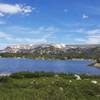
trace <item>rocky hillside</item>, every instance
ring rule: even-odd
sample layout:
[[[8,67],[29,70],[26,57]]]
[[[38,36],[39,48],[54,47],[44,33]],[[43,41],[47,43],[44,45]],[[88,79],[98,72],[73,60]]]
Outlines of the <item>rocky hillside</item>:
[[[36,45],[15,45],[7,47],[3,50],[0,51],[2,53],[23,53],[21,54],[30,53],[40,55],[54,55],[67,56],[72,55],[72,57],[76,56],[76,55],[80,57],[83,55],[87,56],[85,57],[90,56],[92,57],[93,56],[98,56],[99,58],[100,54],[100,45],[71,45],[57,44],[53,45],[55,44],[40,44]]]

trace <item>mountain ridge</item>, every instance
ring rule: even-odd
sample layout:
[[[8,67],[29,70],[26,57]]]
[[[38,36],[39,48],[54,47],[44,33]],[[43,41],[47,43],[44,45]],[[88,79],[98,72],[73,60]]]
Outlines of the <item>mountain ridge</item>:
[[[1,53],[7,52],[8,53],[31,53],[35,50],[46,50],[51,51],[49,50],[54,51],[58,50],[61,51],[68,51],[69,49],[69,51],[73,49],[76,51],[77,50],[82,49],[83,51],[83,49],[87,50],[88,49],[92,49],[99,48],[100,46],[100,44],[92,45],[93,44],[89,44],[83,45],[85,44],[80,45],[79,43],[79,45],[75,45],[61,44],[28,44],[30,45],[26,44],[28,45],[14,45],[8,46],[2,50],[0,50]]]

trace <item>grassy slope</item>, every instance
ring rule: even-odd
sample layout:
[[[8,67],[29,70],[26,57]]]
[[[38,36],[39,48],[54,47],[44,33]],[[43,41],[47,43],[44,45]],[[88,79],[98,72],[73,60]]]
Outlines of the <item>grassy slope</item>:
[[[21,74],[20,75],[24,76],[22,77],[18,77],[18,73],[16,78],[16,75],[11,77],[6,77],[0,78],[0,100],[100,100],[100,77],[98,76],[99,77],[81,76],[82,77],[83,77],[82,80],[76,80],[73,75],[58,75],[52,74],[53,75],[48,75],[42,74],[44,75],[39,75],[39,76],[35,74],[35,77],[34,75],[31,77],[26,78],[25,76]],[[99,82],[96,84],[91,83],[92,80],[95,80]]]

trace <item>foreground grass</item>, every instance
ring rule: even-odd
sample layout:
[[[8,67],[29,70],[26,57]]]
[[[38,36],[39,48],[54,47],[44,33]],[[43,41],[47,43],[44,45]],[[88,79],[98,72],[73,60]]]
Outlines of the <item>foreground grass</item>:
[[[39,72],[41,73],[37,73],[19,72],[21,73],[17,73],[10,75],[12,76],[6,77],[0,77],[0,100],[100,100],[100,76],[94,76],[80,75],[81,79],[79,80],[76,79],[75,75],[69,74],[59,74],[49,73],[45,73]],[[95,81],[94,83],[92,82]]]

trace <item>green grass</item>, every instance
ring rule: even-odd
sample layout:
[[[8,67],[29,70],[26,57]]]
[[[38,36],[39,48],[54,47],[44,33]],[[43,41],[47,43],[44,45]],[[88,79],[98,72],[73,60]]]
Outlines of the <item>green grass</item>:
[[[76,80],[75,76],[72,74],[66,74],[60,73],[62,74],[52,73],[45,73],[41,72],[39,73],[35,73],[22,72],[13,74],[9,77],[0,77],[0,100],[100,100],[100,76],[94,76],[80,75],[82,79],[80,80]],[[97,81],[97,84],[92,84],[94,83],[90,82],[94,80]]]

